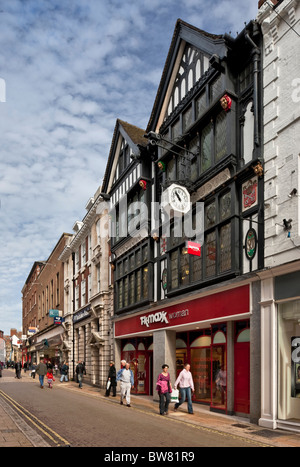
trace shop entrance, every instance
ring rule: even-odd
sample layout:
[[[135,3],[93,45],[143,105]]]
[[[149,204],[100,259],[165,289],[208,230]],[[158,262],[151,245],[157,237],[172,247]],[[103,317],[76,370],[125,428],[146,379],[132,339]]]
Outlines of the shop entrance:
[[[235,412],[250,413],[250,331],[249,327],[237,333],[235,344],[234,353],[234,408]]]
[[[134,376],[134,388],[131,392],[135,394],[153,395],[152,385],[153,365],[153,344],[152,339],[146,338],[137,338],[122,342],[122,351],[121,358],[125,360],[129,363]]]
[[[212,409],[225,411],[227,406],[227,379],[226,324],[217,324],[208,329],[177,334],[176,347],[176,356],[177,376],[183,368],[185,363],[190,363],[191,365],[195,389],[193,398],[195,401],[210,405]]]

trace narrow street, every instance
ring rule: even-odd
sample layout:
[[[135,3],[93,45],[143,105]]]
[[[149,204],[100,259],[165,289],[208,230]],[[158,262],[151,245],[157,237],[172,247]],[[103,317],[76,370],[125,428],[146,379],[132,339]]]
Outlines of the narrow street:
[[[189,448],[210,447],[255,447],[269,445],[264,439],[260,442],[238,436],[233,433],[219,432],[192,422],[188,423],[178,418],[175,420],[168,416],[163,417],[156,413],[144,410],[139,406],[129,408],[118,405],[117,400],[105,399],[99,392],[89,393],[84,389],[80,390],[72,383],[60,383],[57,377],[53,389],[49,389],[46,384],[43,390],[39,387],[39,379],[31,379],[28,373],[19,380],[15,379],[14,370],[4,370],[0,385],[0,400],[11,406],[18,414],[28,424],[51,446],[126,448],[134,447],[179,448]]]

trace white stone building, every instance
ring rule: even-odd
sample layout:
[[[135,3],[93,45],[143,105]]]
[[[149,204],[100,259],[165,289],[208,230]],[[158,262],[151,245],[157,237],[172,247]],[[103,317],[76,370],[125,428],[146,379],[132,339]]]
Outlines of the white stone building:
[[[264,156],[265,196],[265,269],[259,275],[261,279],[261,347],[262,351],[261,372],[262,384],[260,425],[272,428],[282,428],[300,431],[300,353],[297,348],[300,343],[300,224],[299,220],[300,208],[300,76],[300,0],[294,0],[260,0],[257,19],[261,26],[264,40],[263,54],[264,98]]]
[[[111,270],[109,262],[109,254],[108,221],[106,203],[102,197],[99,189],[86,205],[87,213],[83,220],[75,222],[73,229],[75,233],[71,242],[64,250],[59,258],[64,262],[65,272],[65,320],[64,324],[65,332],[64,338],[65,352],[65,358],[69,364],[71,377],[75,375],[76,366],[79,360],[84,361],[87,373],[85,380],[96,386],[104,387],[109,369],[109,362],[113,356],[113,334],[111,326],[112,300],[111,277]]]

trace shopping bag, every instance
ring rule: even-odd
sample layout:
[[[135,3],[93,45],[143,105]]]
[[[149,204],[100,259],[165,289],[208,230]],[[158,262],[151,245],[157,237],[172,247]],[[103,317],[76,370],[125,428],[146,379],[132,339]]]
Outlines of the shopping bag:
[[[108,381],[107,384],[107,388],[106,386],[107,390],[110,388],[111,382],[111,381]]]
[[[177,389],[172,389],[171,398],[171,402],[174,403],[179,403],[179,390]]]

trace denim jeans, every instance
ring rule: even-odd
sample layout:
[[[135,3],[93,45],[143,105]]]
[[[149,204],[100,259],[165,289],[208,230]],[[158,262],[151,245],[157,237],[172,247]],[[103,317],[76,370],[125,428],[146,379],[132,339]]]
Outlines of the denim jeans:
[[[41,388],[42,387],[44,386],[44,375],[39,375],[39,380]]]
[[[82,386],[83,375],[82,374],[78,374],[77,377],[79,385],[79,388],[83,387]]]
[[[61,375],[60,382],[63,382],[65,380],[67,383],[68,381],[68,376],[66,375]]]
[[[193,413],[192,401],[191,388],[189,387],[185,388],[180,388],[180,392],[181,396],[180,402],[175,404],[175,409],[176,409],[185,402],[186,398],[187,400],[188,408],[188,412],[191,413]]]
[[[165,393],[162,393],[159,395],[160,399],[160,414],[163,415],[163,414],[168,412],[169,402],[170,404],[171,397],[169,392]]]

